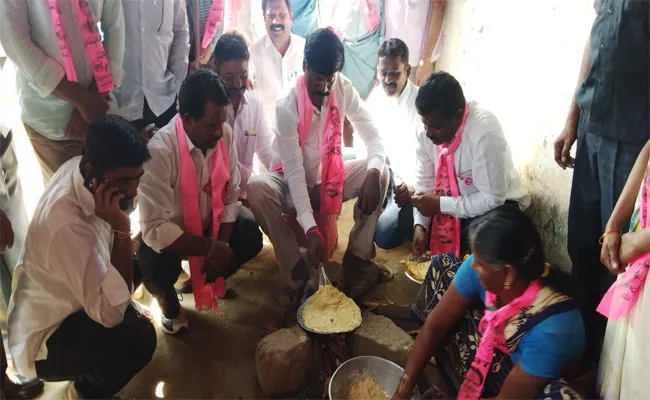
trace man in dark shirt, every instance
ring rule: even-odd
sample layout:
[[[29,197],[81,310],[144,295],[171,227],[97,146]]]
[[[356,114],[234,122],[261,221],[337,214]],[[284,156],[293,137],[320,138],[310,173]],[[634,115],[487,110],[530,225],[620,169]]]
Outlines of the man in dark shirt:
[[[650,137],[649,126],[649,77],[650,73],[649,52],[649,4],[647,0],[595,0],[596,16],[583,58],[577,91],[564,129],[554,144],[556,162],[563,168],[574,168],[568,225],[568,248],[572,263],[572,275],[584,290],[588,344],[595,347],[604,333],[605,319],[594,312],[602,296],[614,279],[600,263],[599,237],[605,232],[605,227],[639,152]],[[577,138],[576,160],[570,156],[570,150]],[[628,226],[615,228],[625,231]]]

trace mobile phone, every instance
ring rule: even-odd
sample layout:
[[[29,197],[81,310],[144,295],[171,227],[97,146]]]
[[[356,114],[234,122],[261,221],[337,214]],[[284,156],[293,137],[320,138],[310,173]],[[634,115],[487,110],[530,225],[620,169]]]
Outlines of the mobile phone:
[[[84,185],[87,189],[88,188],[94,195],[96,187],[93,187],[93,180],[95,180],[95,184],[99,185],[100,179],[100,178],[97,173],[93,170],[88,170],[84,175]]]
[[[137,203],[136,203],[134,198],[126,197],[125,197],[121,199],[119,203],[120,209],[128,214],[131,214],[135,209]]]

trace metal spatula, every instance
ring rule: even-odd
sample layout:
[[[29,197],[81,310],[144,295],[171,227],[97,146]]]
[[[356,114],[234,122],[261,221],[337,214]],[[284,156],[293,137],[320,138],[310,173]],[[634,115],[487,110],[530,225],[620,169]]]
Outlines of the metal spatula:
[[[332,285],[332,284],[327,275],[324,268],[324,264],[321,262],[319,265],[319,287],[327,285]]]

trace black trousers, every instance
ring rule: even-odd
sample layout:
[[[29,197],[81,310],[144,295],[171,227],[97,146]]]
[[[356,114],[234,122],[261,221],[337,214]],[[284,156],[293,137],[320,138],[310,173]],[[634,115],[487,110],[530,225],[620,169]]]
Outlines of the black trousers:
[[[588,346],[596,346],[604,334],[606,319],[595,311],[603,295],[615,279],[600,262],[601,247],[598,242],[611,215],[638,155],[645,143],[635,144],[605,138],[586,131],[582,120],[578,134],[576,155],[568,218],[568,249],[572,264],[571,274],[575,282],[579,284],[582,294]],[[622,231],[627,231],[628,226],[624,226]]]
[[[180,305],[173,286],[182,271],[181,262],[184,256],[176,253],[158,253],[143,242],[138,255],[139,263],[143,276],[143,283],[147,290],[157,299],[163,313],[167,318],[173,318],[177,316],[180,310]],[[235,269],[254,258],[261,250],[263,246],[261,231],[251,211],[242,206],[234,227],[229,244],[235,256]]]
[[[94,321],[82,310],[67,317],[59,327],[46,342],[48,353],[47,359],[35,362],[38,376],[45,381],[56,381],[73,380],[78,393],[82,398],[95,399],[104,399],[113,397],[120,390],[143,368],[148,364],[154,353],[157,342],[155,329],[150,321],[143,317],[129,305],[125,313],[123,322],[112,328],[107,328]]]
[[[176,101],[165,111],[159,116],[156,116],[150,108],[147,101],[146,96],[144,100],[143,114],[142,118],[131,122],[139,131],[148,125],[153,123],[157,128],[161,128],[168,124],[171,120],[177,113],[177,108]]]

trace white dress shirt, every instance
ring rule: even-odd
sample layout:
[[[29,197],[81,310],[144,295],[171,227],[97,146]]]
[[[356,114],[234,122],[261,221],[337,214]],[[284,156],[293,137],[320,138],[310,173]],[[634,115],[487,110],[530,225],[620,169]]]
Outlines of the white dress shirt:
[[[386,152],[387,160],[393,173],[396,184],[400,184],[398,180],[411,185],[415,185],[415,174],[416,162],[413,153],[417,143],[417,133],[423,124],[415,106],[415,100],[420,88],[407,79],[407,84],[398,98],[387,96],[381,84],[377,85],[370,94],[367,101],[369,108],[379,127]]]
[[[368,33],[365,14],[363,10],[363,4],[362,0],[320,0],[318,8],[320,12],[319,14],[321,27],[332,27],[338,34],[339,32],[344,40],[355,41]]]
[[[233,106],[229,104],[228,111],[228,123],[233,129],[234,139],[238,157],[238,164],[241,177],[240,190],[241,188],[240,198],[247,199],[247,184],[253,171],[254,158],[255,154],[263,166],[268,170],[272,162],[278,158],[274,156],[272,145],[273,141],[273,134],[264,113],[262,101],[260,97],[257,93],[250,91],[246,91],[239,106],[237,114],[235,115]]]
[[[0,5],[0,14],[2,18],[0,25],[0,40],[7,55],[18,69],[16,86],[21,105],[23,122],[44,136],[54,140],[63,140],[65,136],[64,130],[71,117],[73,106],[52,93],[65,75],[61,52],[49,10],[48,0],[1,0]],[[122,64],[125,38],[124,19],[121,1],[107,0],[95,0],[88,3],[95,19],[100,24],[103,35],[103,45],[115,85],[118,88],[122,82]],[[94,78],[91,64],[86,54],[81,28],[73,1],[60,1],[61,14],[79,84],[85,87],[89,87]]]
[[[185,0],[123,0],[127,40],[124,56],[124,83],[116,93],[120,109],[119,114],[131,121],[142,118],[145,96],[149,107],[157,117],[173,105],[187,72],[190,46],[189,41],[189,27],[187,17]]]
[[[1,119],[0,122],[0,134],[2,137],[6,137],[11,129],[10,128],[9,126],[5,124]]]
[[[36,377],[35,361],[47,358],[46,341],[67,316],[83,309],[91,319],[106,327],[112,327],[121,323],[131,298],[131,290],[110,260],[114,236],[110,225],[95,214],[94,198],[84,185],[84,180],[79,170],[80,157],[75,157],[61,166],[46,188],[37,206],[26,236],[25,245],[13,278],[13,291],[9,307],[9,348],[17,373],[26,377]]]
[[[289,47],[283,58],[267,35],[249,47],[251,69],[256,91],[261,94],[264,105],[265,112],[269,121],[273,124],[275,120],[275,107],[278,97],[296,84],[297,77],[302,73],[303,66],[305,39],[292,33]]]
[[[147,144],[152,157],[145,165],[145,170],[138,189],[138,205],[140,216],[140,225],[144,242],[158,253],[173,244],[185,231],[182,196],[180,184],[180,159],[174,117],[166,126],[160,129]],[[227,185],[223,211],[221,217],[221,223],[235,222],[239,213],[240,175],[237,165],[238,160],[231,127],[225,122],[223,128],[223,140],[228,152],[230,164],[230,179]],[[204,230],[212,224],[212,208],[211,195],[202,189],[210,182],[212,167],[212,154],[215,150],[216,146],[205,154],[195,146],[187,136],[188,147],[196,170],[199,194],[199,208]]]
[[[248,44],[254,43],[266,34],[266,27],[263,13],[261,0],[227,0],[225,3],[225,30],[230,31],[235,30],[243,36]],[[237,12],[235,20],[231,18],[232,12],[232,3],[237,1],[241,2],[241,6]]]
[[[297,99],[297,87],[294,87],[283,97],[278,100],[276,111],[276,135],[274,143],[274,149],[279,155],[283,165],[284,176],[287,181],[298,216],[298,221],[305,231],[316,225],[312,210],[307,188],[321,184],[321,141],[324,125],[326,119],[319,109],[314,108],[310,129],[303,150],[299,146]],[[385,153],[381,138],[377,127],[365,103],[361,98],[349,79],[338,72],[332,91],[336,94],[340,113],[341,127],[346,116],[366,145],[367,153],[368,169],[374,168],[382,171],[384,167]],[[325,111],[329,109],[330,97],[321,108]]]
[[[469,105],[469,111],[461,143],[454,153],[454,162],[460,195],[456,198],[450,197],[440,197],[440,212],[464,219],[477,217],[504,204],[508,200],[517,201],[522,212],[530,206],[531,199],[526,190],[522,187],[518,173],[514,166],[510,150],[499,121],[493,113],[480,107],[477,102],[471,101]],[[417,146],[416,191],[433,191],[438,158],[438,148],[427,136],[423,125],[417,136]],[[430,224],[430,217],[425,217],[414,207],[414,224],[424,226],[428,231]]]
[[[429,23],[431,18],[432,2],[436,0],[385,0],[385,6],[386,38],[398,38],[404,41],[408,47],[409,51],[409,64],[414,67],[418,67],[421,62],[435,62],[440,56],[442,49],[442,33],[440,34],[430,60],[422,60],[422,53],[425,45]]]

